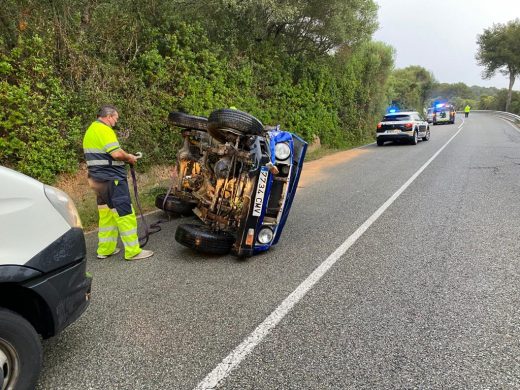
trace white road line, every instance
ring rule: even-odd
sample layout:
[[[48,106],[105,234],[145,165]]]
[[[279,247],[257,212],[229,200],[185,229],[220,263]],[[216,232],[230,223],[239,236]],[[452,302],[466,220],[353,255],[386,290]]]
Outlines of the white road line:
[[[460,132],[464,124],[464,120],[458,130],[421,168],[370,217],[350,236],[289,295],[256,329],[239,345],[226,357],[198,384],[195,390],[208,390],[217,388],[224,380],[270,332],[327,272],[384,212],[410,185],[442,151]]]
[[[520,130],[517,126],[506,119],[502,118],[499,118],[503,121],[508,124],[515,130],[518,132],[520,132]]]

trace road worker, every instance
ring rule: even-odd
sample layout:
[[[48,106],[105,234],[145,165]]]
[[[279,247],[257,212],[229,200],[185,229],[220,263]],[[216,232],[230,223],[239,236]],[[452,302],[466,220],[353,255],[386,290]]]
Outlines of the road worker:
[[[83,140],[83,148],[88,170],[89,186],[96,192],[99,217],[99,224],[97,257],[101,260],[121,252],[117,245],[118,235],[120,235],[124,246],[124,256],[126,260],[138,260],[148,258],[154,255],[152,251],[140,248],[137,230],[137,220],[131,201],[127,179],[126,163],[133,165],[137,163],[137,157],[124,151],[121,147],[113,129],[119,118],[118,110],[112,105],[105,105],[100,108],[96,120],[88,127]]]
[[[468,118],[470,110],[471,110],[471,107],[468,105],[466,105],[464,109],[465,117],[466,118]]]

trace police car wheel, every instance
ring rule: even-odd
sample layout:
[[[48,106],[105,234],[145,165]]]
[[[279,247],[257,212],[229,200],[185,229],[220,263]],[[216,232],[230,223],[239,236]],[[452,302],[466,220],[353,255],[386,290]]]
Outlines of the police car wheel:
[[[380,140],[378,140],[376,141],[378,146],[383,146],[384,145],[384,141]]]
[[[417,131],[414,131],[414,134],[412,139],[411,142],[412,145],[417,145],[418,141],[418,138]]]
[[[170,123],[179,127],[184,128],[193,129],[201,131],[207,131],[208,119],[204,117],[200,117],[187,114],[180,112],[171,112],[168,118]]]
[[[166,193],[156,196],[155,204],[158,208],[171,213],[183,215],[190,215],[193,213],[193,209],[196,205],[196,201],[189,202],[174,196],[170,194],[166,199]]]
[[[41,369],[42,359],[42,348],[39,336],[31,324],[24,318],[12,311],[0,308],[0,389],[31,389],[35,387]]]
[[[224,232],[214,232],[209,226],[194,224],[182,224],[178,226],[175,235],[175,240],[185,246],[199,252],[209,254],[223,255],[229,253],[236,239],[231,234]]]
[[[422,137],[423,142],[424,141],[428,141],[430,138],[430,130],[428,129],[427,128],[425,137]]]

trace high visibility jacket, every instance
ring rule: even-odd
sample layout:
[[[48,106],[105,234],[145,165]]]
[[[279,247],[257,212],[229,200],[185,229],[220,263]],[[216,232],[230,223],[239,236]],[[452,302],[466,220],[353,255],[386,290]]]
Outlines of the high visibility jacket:
[[[464,110],[467,114],[468,113],[470,112],[470,107],[471,106],[467,105]]]
[[[83,141],[83,149],[90,177],[96,180],[104,181],[111,180],[123,180],[127,178],[127,173],[124,161],[118,161],[113,158],[110,153],[120,148],[116,135],[112,128],[97,120],[90,125],[85,134]]]

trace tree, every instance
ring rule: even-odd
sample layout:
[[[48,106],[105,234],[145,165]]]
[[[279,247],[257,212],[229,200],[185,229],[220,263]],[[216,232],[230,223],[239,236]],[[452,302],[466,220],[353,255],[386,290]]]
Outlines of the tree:
[[[259,44],[273,44],[278,48],[292,55],[309,54],[321,55],[341,46],[352,47],[368,41],[377,28],[377,4],[372,0],[228,0],[213,0],[204,2],[180,2],[178,7],[187,18],[199,21],[208,30],[210,38],[214,41],[231,42],[241,50],[248,48],[257,51]]]
[[[417,66],[410,66],[406,68],[394,70],[390,82],[390,89],[389,96],[390,100],[397,102],[402,108],[411,109],[422,112],[427,98],[430,93],[435,82],[433,74],[423,67]]]
[[[485,29],[483,34],[477,36],[477,43],[479,47],[476,57],[479,65],[484,66],[483,77],[489,79],[498,71],[504,75],[509,77],[509,87],[505,110],[510,111],[512,91],[516,76],[520,75],[520,19],[516,19],[505,24],[494,24],[491,28]]]

